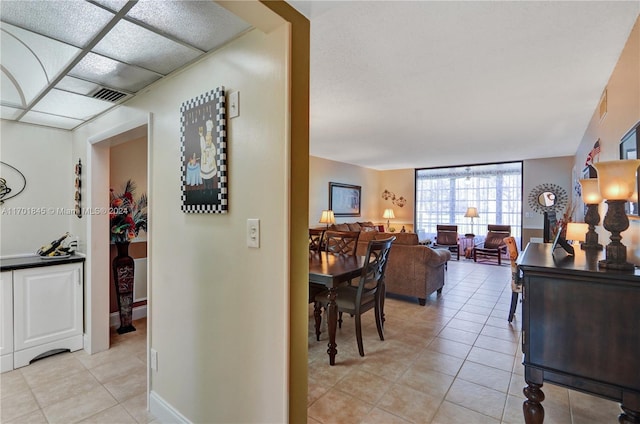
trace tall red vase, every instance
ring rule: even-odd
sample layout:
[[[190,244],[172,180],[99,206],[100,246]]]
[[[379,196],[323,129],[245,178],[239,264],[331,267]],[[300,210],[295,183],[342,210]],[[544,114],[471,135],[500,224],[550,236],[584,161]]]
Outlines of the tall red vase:
[[[120,326],[117,330],[118,334],[122,334],[136,330],[132,323],[133,292],[135,267],[133,258],[128,255],[129,242],[116,242],[117,255],[112,262],[114,280],[118,304],[120,320]]]

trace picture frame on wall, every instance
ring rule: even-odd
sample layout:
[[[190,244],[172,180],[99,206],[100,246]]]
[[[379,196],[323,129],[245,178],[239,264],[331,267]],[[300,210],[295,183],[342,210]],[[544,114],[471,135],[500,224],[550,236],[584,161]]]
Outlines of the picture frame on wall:
[[[180,111],[181,137],[181,153],[182,211],[188,213],[228,213],[228,185],[227,154],[226,115],[225,88],[221,86],[181,104]]]
[[[329,185],[329,209],[333,210],[335,216],[361,216],[361,186],[330,182]]]
[[[640,150],[640,120],[622,137],[620,145],[620,159],[624,160],[627,159],[639,159],[638,155]],[[628,215],[638,216],[640,215],[638,198],[634,202],[630,201],[625,205],[625,209]],[[640,191],[640,173],[638,173],[636,185],[636,189]]]

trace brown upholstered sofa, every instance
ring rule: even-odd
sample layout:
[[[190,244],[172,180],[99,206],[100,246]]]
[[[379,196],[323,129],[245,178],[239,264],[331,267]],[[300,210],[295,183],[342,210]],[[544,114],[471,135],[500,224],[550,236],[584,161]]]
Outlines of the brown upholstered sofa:
[[[427,297],[435,291],[440,293],[444,284],[446,262],[452,257],[448,249],[434,249],[419,244],[417,233],[389,233],[363,230],[360,234],[356,254],[365,255],[369,240],[387,238],[393,236],[397,237],[391,248],[385,275],[386,292],[418,298],[420,304],[425,305]]]

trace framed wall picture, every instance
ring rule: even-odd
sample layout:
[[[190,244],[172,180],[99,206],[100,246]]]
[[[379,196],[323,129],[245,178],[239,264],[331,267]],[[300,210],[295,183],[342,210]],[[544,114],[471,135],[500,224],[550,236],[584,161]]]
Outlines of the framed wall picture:
[[[220,87],[183,103],[180,109],[181,137],[181,149],[182,211],[189,213],[228,213],[227,146],[225,94],[224,87]]]
[[[640,150],[640,121],[634,125],[635,126],[623,136],[620,146],[620,159],[639,159],[638,155]],[[627,214],[636,216],[640,215],[638,198],[633,202],[629,201],[625,207]],[[640,171],[637,175],[636,191],[640,190]]]
[[[361,188],[360,186],[329,182],[329,209],[333,210],[335,216],[361,216],[361,211],[360,207],[361,203]]]

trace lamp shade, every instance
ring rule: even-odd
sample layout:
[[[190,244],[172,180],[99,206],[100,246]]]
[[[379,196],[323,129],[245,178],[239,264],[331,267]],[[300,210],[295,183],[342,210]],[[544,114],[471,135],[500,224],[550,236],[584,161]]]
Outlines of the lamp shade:
[[[585,204],[598,204],[602,202],[602,197],[598,185],[598,179],[593,178],[591,179],[583,179],[579,180],[582,188],[582,199]]]
[[[323,210],[321,216],[319,223],[328,224],[333,224],[335,223],[335,219],[334,212],[331,210]]]
[[[383,214],[383,218],[388,219],[394,219],[395,217],[393,209],[388,208],[390,209],[385,209]]]
[[[571,222],[567,224],[566,240],[580,241],[584,242],[586,238],[586,233],[589,231],[588,224],[584,223],[579,223]]]
[[[464,216],[464,217],[468,217],[473,218],[479,217],[478,211],[476,207],[468,207]]]
[[[630,160],[623,160],[600,162],[592,164],[598,172],[599,190],[603,198],[607,200],[627,200],[631,198],[636,190],[636,173],[640,164],[640,159],[634,159]]]

